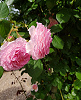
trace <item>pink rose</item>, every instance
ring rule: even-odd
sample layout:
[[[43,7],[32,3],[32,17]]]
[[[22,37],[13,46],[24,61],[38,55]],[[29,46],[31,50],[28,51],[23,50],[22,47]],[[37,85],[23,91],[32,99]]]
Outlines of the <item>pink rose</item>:
[[[33,84],[32,87],[31,91],[35,90],[36,93],[38,91],[38,87],[37,84]]]
[[[59,23],[54,19],[51,17],[49,17],[50,22],[48,26],[46,27],[49,29],[54,25]]]
[[[26,52],[26,42],[27,44],[26,40],[20,37],[21,38],[18,38],[15,40],[11,42],[6,42],[1,46],[0,51],[0,66],[3,66],[4,69],[8,71],[15,70],[17,70],[21,68],[26,64],[27,64],[30,59],[30,55],[27,53]]]
[[[31,26],[28,31],[29,31],[29,33],[31,37],[29,41],[29,43],[28,41],[26,47],[27,51],[27,53],[28,53],[33,56],[31,57],[36,60],[40,59],[45,57],[45,55],[49,54],[49,50],[50,44],[52,41],[50,29],[47,29],[47,27],[43,27],[45,26],[41,24],[43,23],[38,23],[37,21],[37,25],[36,29],[35,26]]]

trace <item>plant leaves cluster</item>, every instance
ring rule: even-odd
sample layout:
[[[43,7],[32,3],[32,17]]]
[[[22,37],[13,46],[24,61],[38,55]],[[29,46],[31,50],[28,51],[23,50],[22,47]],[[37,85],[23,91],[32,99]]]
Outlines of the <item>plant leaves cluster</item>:
[[[22,68],[26,68],[22,71],[21,75],[24,73],[28,73],[32,78],[32,84],[35,84],[33,83],[38,82],[38,92],[32,91],[32,94],[35,95],[35,99],[34,100],[40,99],[45,100],[62,100],[60,99],[69,100],[81,100],[81,53],[81,1],[79,0],[23,0],[25,1],[19,0],[1,0],[4,1],[0,3],[0,45],[6,37],[10,30],[13,25],[19,27],[18,30],[19,34],[24,38],[28,40],[30,37],[27,29],[33,25],[36,26],[36,22],[38,22],[42,23],[47,27],[50,21],[49,22],[49,17],[53,17],[54,19],[58,21],[58,24],[52,26],[50,30],[52,34],[53,35],[51,35],[53,39],[51,44],[50,47],[50,53],[43,58],[36,61],[31,58],[29,62]],[[3,73],[3,69],[1,66],[0,71],[0,77],[1,77]],[[17,37],[17,36],[15,32],[12,32],[12,34],[16,39]],[[26,100],[33,100],[33,98],[31,97]],[[51,70],[48,69],[50,68]]]

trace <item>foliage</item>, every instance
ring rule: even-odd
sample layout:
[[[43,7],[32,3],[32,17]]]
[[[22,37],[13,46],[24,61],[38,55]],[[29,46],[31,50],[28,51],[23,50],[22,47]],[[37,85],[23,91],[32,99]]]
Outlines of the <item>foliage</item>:
[[[2,77],[4,70],[2,66],[0,66],[0,79]]]
[[[32,94],[35,95],[36,98],[34,100],[40,99],[45,100],[61,100],[62,97],[62,100],[80,100],[81,98],[80,94],[81,94],[81,47],[81,1],[79,0],[23,0],[2,0],[2,2],[0,4],[0,42],[2,45],[2,41],[7,37],[7,35],[12,27],[13,28],[18,29],[19,34],[24,38],[28,40],[30,39],[27,29],[33,25],[37,26],[36,25],[36,21],[40,22],[46,26],[49,24],[49,17],[51,16],[58,21],[58,24],[55,25],[51,27],[51,31],[53,40],[51,44],[50,51],[49,55],[45,56],[45,58],[41,59],[40,59],[36,61],[31,58],[28,64],[27,64],[22,68],[25,68],[25,70],[20,74],[27,73],[32,77],[32,84],[38,81],[38,92],[36,92],[32,91]],[[16,35],[16,31],[12,31],[11,35],[12,34],[15,38],[19,37]],[[2,66],[0,69],[0,77],[2,76],[3,72]],[[32,96],[31,98],[26,99],[28,100],[32,100]],[[49,68],[51,69],[49,72]]]

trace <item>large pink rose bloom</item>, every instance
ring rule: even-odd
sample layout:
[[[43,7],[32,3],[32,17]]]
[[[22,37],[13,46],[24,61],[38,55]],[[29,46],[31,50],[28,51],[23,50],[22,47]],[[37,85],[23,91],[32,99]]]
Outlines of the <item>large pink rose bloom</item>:
[[[45,55],[49,54],[49,50],[50,44],[52,41],[50,29],[47,29],[47,27],[43,27],[45,26],[41,24],[43,23],[38,23],[37,21],[37,25],[36,29],[35,26],[31,26],[28,31],[29,31],[30,37],[31,37],[29,41],[29,43],[28,41],[26,47],[27,51],[27,53],[28,53],[33,56],[31,57],[36,60],[40,59],[45,57]]]
[[[2,45],[0,49],[0,66],[3,66],[4,69],[8,71],[15,70],[17,70],[21,68],[26,64],[27,64],[30,59],[30,55],[27,53],[26,52],[26,42],[27,44],[26,40],[20,37],[21,38],[18,38],[15,40],[11,42],[7,42]]]

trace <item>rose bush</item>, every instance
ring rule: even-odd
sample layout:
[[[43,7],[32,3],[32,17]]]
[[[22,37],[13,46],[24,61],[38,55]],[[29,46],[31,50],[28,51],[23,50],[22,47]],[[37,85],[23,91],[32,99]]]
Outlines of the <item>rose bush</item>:
[[[26,43],[26,40],[22,38],[17,38],[17,39],[11,42],[6,42],[1,46],[0,51],[0,66],[3,66],[4,69],[8,71],[15,70],[17,70],[21,68],[26,64],[27,64],[30,59],[30,55],[27,53],[26,52],[26,45],[25,47]]]
[[[30,92],[35,96],[35,98],[31,97],[27,98],[27,100],[39,100],[37,99],[46,100],[81,100],[81,26],[81,1],[79,0],[23,0],[1,0],[0,5],[0,45],[2,45],[4,40],[7,36],[10,33],[15,39],[19,37],[20,36],[24,38],[28,41],[30,41],[26,43],[26,52],[27,52],[32,56],[27,64],[24,65],[23,70],[20,75],[23,75],[23,73],[27,73],[32,77],[31,81],[32,85],[38,82],[38,90],[37,92],[33,91]],[[1,63],[0,66],[0,77],[1,77],[3,73],[3,69]],[[5,57],[4,59],[2,55],[0,59],[3,59],[1,62],[5,61]],[[7,62],[9,62],[7,55],[6,58]],[[4,54],[9,54],[9,53],[5,52]],[[52,38],[52,44],[51,40],[50,35]],[[9,39],[10,42],[13,39]],[[2,46],[6,47],[6,44]],[[34,87],[35,91],[36,87]],[[35,23],[38,22],[38,24]],[[45,44],[46,46],[43,45]]]

